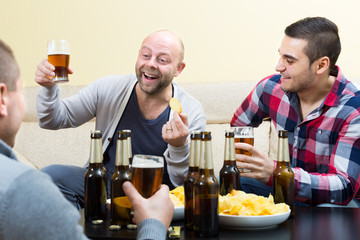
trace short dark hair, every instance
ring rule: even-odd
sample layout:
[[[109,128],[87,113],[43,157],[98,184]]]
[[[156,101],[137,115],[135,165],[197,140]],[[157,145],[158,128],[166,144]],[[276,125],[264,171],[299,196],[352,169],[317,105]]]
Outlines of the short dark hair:
[[[5,84],[10,91],[15,91],[16,89],[16,83],[18,79],[20,76],[20,72],[19,67],[16,61],[12,51],[10,47],[5,44],[1,39],[0,41],[0,82]]]
[[[339,55],[341,51],[341,47],[340,38],[338,34],[338,29],[335,23],[323,17],[309,17],[300,20],[288,26],[285,30],[285,34],[290,37],[295,38],[307,40],[308,44],[304,50],[310,61],[310,65],[316,60],[320,58],[325,56],[329,57],[330,61],[330,70],[334,67]]]

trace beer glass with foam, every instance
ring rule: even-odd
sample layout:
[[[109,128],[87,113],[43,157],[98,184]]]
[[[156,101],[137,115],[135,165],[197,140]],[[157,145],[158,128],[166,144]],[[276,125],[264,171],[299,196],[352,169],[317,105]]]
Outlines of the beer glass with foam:
[[[164,161],[163,157],[159,156],[134,154],[132,161],[131,172],[131,181],[134,186],[138,191],[144,198],[148,198],[152,196],[160,187],[162,182],[163,175]]]
[[[69,43],[65,40],[49,40],[47,49],[48,55],[48,60],[55,68],[55,77],[51,80],[54,82],[59,83],[63,82],[67,82],[69,81],[68,76],[68,71],[70,55],[70,50]]]
[[[235,134],[234,141],[236,143],[240,142],[249,144],[253,146],[254,146],[254,132],[253,127],[249,126],[241,126],[239,127],[233,127],[234,133]],[[244,154],[248,156],[252,156],[252,154],[248,151],[240,149],[235,149],[236,154]],[[242,172],[248,172],[249,170],[243,168],[239,168],[239,171]]]

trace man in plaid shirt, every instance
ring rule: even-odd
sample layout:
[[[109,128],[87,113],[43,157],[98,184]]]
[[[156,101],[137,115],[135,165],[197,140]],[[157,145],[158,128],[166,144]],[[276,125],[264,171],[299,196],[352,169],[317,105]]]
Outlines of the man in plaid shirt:
[[[346,79],[336,64],[341,48],[337,25],[327,19],[320,17],[301,19],[287,27],[279,51],[280,58],[275,70],[281,74],[268,76],[259,82],[254,89],[237,110],[232,118],[231,125],[236,126],[248,125],[256,127],[266,118],[270,117],[277,130],[287,130],[289,134],[290,163],[295,175],[295,202],[311,205],[317,205],[323,203],[346,205],[350,202],[358,204],[360,180],[360,92],[354,84]],[[243,143],[237,143],[236,148],[247,150],[251,152],[254,156],[237,155],[237,166],[251,171],[243,174],[241,180],[245,191],[249,191],[264,195],[268,195],[272,190],[272,175],[277,163],[250,145]]]

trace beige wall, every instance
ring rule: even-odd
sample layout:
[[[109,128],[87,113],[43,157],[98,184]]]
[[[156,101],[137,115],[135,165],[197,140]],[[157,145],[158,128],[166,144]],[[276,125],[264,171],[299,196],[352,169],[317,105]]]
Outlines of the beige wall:
[[[20,65],[25,86],[35,85],[33,77],[36,66],[40,60],[46,56],[46,43],[48,39],[59,38],[69,39],[72,51],[70,63],[75,72],[71,78],[71,84],[88,84],[99,77],[110,74],[130,73],[134,71],[134,66],[138,49],[143,38],[148,34],[159,29],[172,29],[183,39],[186,49],[185,60],[188,65],[176,81],[183,82],[256,81],[265,76],[274,72],[274,67],[278,58],[278,49],[285,27],[296,20],[309,16],[324,16],[334,21],[339,26],[343,49],[338,62],[346,76],[360,78],[359,62],[357,58],[360,54],[360,20],[359,15],[360,3],[355,0],[344,1],[326,0],[313,1],[309,0],[296,1],[286,0],[164,0],[65,0],[58,1],[48,0],[0,0],[0,37],[12,47]]]

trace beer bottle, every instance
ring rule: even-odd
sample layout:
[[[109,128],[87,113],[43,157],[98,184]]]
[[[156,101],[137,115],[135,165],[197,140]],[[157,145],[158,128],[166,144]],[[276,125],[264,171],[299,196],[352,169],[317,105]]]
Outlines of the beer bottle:
[[[131,208],[125,207],[127,202],[125,197],[126,195],[123,190],[122,186],[125,181],[130,181],[129,159],[128,150],[128,145],[127,138],[128,134],[124,131],[119,131],[117,139],[116,155],[115,166],[115,171],[111,179],[111,220],[112,224],[126,225],[131,223],[130,220],[130,216]]]
[[[199,167],[200,154],[201,142],[201,131],[192,131],[190,135],[191,142],[190,143],[189,169],[184,181],[184,189],[185,215],[184,219],[185,221],[185,229],[193,229],[193,215],[194,207],[193,186],[194,182],[198,175]]]
[[[224,159],[224,163],[219,175],[220,175],[220,195],[225,195],[231,192],[232,189],[239,190],[240,190],[240,173],[236,165],[235,151],[234,140],[234,130],[227,130],[225,133],[225,140]]]
[[[84,207],[85,219],[94,223],[100,223],[105,220],[106,214],[106,207],[107,197],[106,182],[107,184],[106,177],[107,175],[106,170],[103,165],[102,142],[102,135],[101,131],[97,130],[91,132],[90,156],[88,169],[85,175],[84,192],[84,197],[85,205]]]
[[[129,164],[131,167],[132,161],[132,150],[131,135],[131,130],[124,130],[122,131],[126,133],[126,137],[128,149],[128,151]]]
[[[195,200],[194,213],[194,228],[195,234],[201,237],[212,237],[217,235],[219,230],[218,224],[219,220],[218,215],[218,209],[219,187],[218,181],[215,177],[213,167],[212,151],[211,142],[211,132],[202,132],[201,139],[201,152],[199,174],[194,183],[194,196]]]
[[[289,205],[291,210],[291,214],[293,217],[294,213],[294,174],[290,166],[289,148],[288,141],[288,131],[284,130],[280,130],[278,134],[278,142],[277,165],[275,171],[274,169],[273,178],[273,183],[274,203],[285,203]]]

